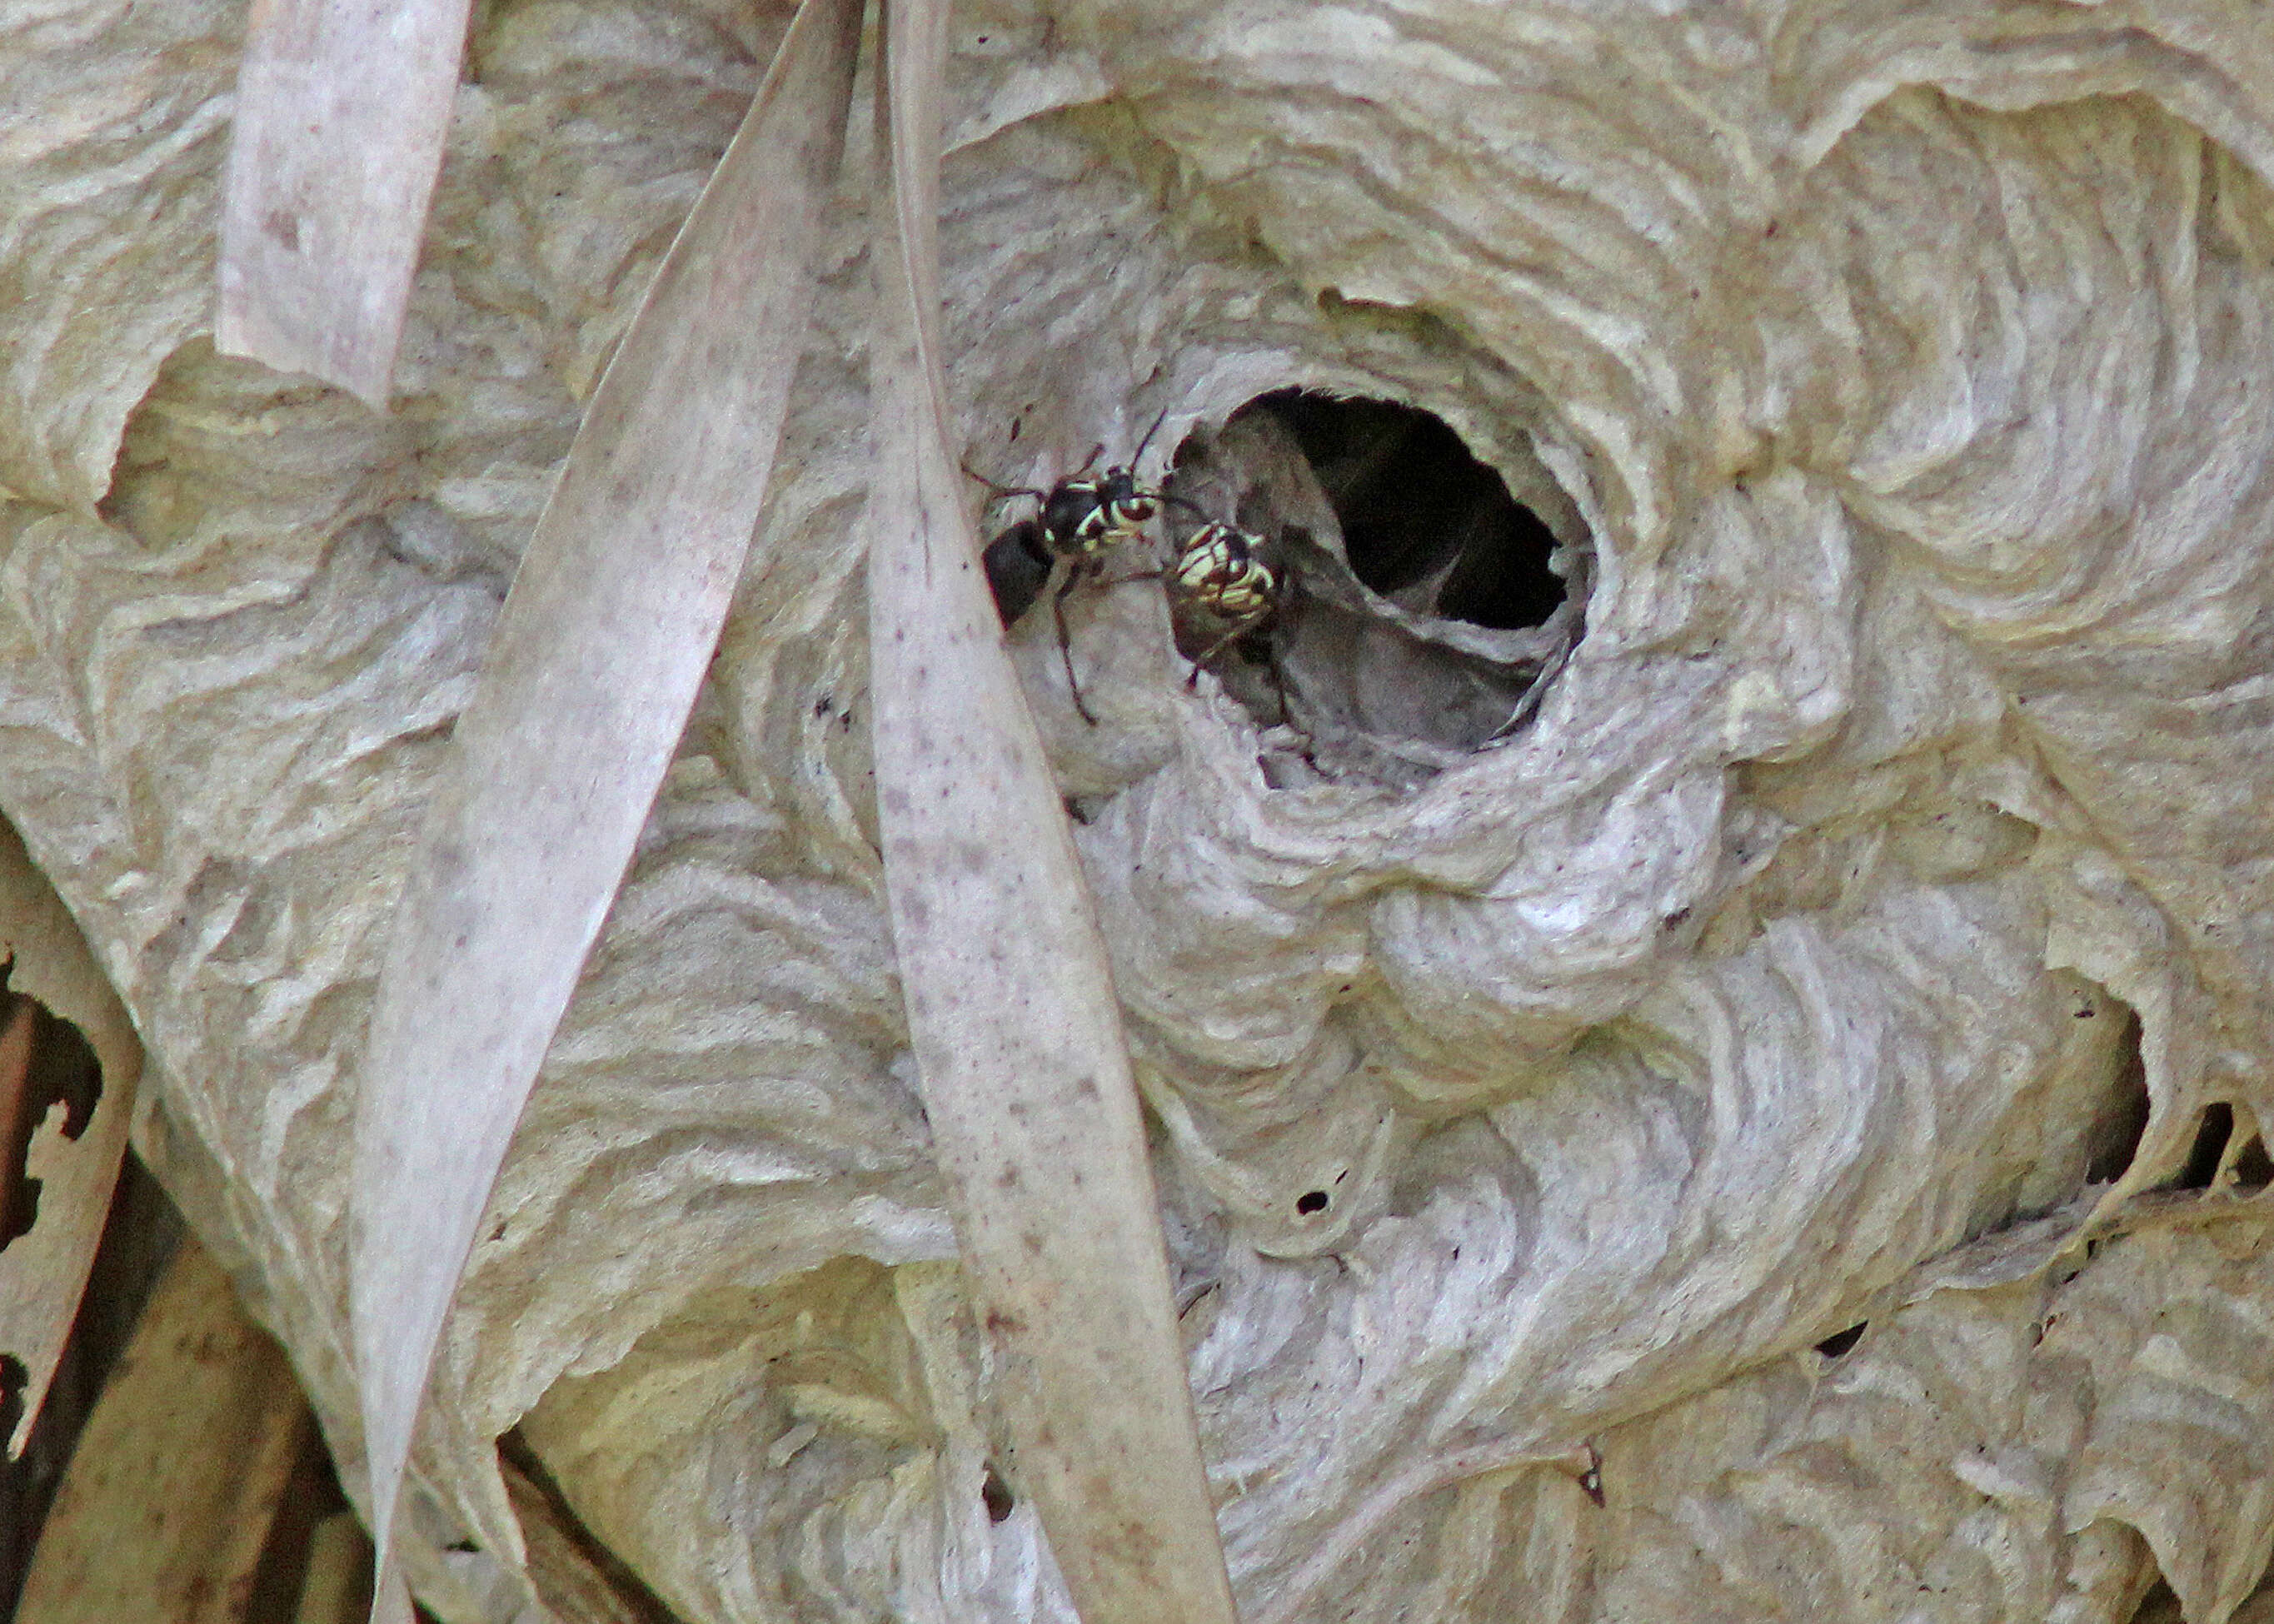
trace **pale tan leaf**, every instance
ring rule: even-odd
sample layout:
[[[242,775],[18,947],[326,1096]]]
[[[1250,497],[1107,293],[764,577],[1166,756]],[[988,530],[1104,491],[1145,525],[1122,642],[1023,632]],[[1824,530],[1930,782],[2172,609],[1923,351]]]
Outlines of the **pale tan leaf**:
[[[124,1153],[143,1056],[131,1020],[60,899],[33,864],[14,829],[0,823],[0,954],[14,954],[9,985],[72,1026],[92,1048],[101,1070],[100,1092],[83,1123],[71,1124],[64,1109],[48,1109],[32,1132],[26,1156],[26,1175],[40,1181],[37,1220],[28,1231],[0,1249],[0,1351],[21,1360],[26,1369],[22,1411],[7,1445],[11,1458],[22,1453],[63,1350],[101,1237]],[[28,1063],[34,1026],[28,1016],[0,1039],[24,1044]]]
[[[357,1125],[353,1323],[382,1578],[392,1508],[433,1349],[488,1192],[538,1067],[621,876],[711,656],[759,510],[805,323],[808,247],[841,148],[860,11],[848,0],[812,0],[791,27],[754,105],[676,241],[595,397],[508,596],[397,914],[371,1022]]]
[[[870,495],[869,590],[877,782],[887,888],[910,1028],[937,1152],[947,1180],[973,1289],[1000,1361],[998,1388],[1015,1488],[1034,1499],[1076,1606],[1088,1623],[1232,1620],[1234,1614],[1198,1445],[1140,1113],[1102,940],[1035,724],[1017,686],[979,562],[960,474],[944,440],[937,320],[938,95],[946,7],[931,0],[895,0],[886,10],[891,203],[877,252],[880,301],[872,376],[877,461]]]
[[[281,1350],[241,1311],[227,1277],[203,1249],[186,1239],[163,1274],[81,1437],[43,1529],[16,1616],[22,1624],[119,1624],[123,1620],[169,1624],[233,1624],[245,1618],[272,1522],[310,1436],[312,1418]]]
[[[251,356],[281,370],[311,372],[384,410],[415,266],[449,120],[466,27],[469,0],[407,0],[388,6],[339,0],[271,0],[253,10],[240,74],[234,138],[224,183],[217,345],[225,352]]]

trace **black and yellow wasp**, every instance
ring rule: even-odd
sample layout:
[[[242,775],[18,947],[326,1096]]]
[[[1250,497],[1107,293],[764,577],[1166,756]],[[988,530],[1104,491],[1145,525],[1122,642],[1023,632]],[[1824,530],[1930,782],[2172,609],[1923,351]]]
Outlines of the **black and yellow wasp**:
[[[1064,602],[1076,586],[1100,575],[1108,553],[1142,538],[1145,528],[1168,503],[1184,507],[1206,522],[1184,539],[1167,570],[1147,570],[1111,583],[1162,578],[1179,620],[1195,620],[1209,628],[1214,640],[1196,659],[1191,680],[1222,650],[1268,621],[1276,604],[1277,581],[1261,555],[1261,539],[1232,525],[1209,520],[1201,509],[1165,491],[1141,486],[1135,471],[1166,410],[1148,429],[1129,462],[1091,472],[1103,448],[1095,449],[1079,471],[1046,490],[999,485],[968,468],[964,470],[1001,498],[1033,498],[1038,511],[998,533],[985,549],[983,561],[999,614],[1007,628],[1027,613],[1062,560],[1067,567],[1051,599],[1059,649],[1073,704],[1085,721],[1096,726],[1073,668]]]

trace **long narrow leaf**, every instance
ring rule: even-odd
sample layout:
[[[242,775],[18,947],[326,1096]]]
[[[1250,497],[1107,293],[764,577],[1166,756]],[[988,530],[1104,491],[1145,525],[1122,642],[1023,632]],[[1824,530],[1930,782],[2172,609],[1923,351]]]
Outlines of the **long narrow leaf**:
[[[712,651],[758,514],[809,311],[809,246],[841,149],[859,30],[860,0],[805,0],[749,114],[675,243],[596,395],[510,591],[397,913],[373,1014],[357,1121],[352,1316],[382,1583],[393,1507],[433,1350],[480,1214],[527,1093],[627,865]]]
[[[12,959],[7,983],[76,1029],[90,1046],[100,1069],[100,1090],[87,1115],[48,1107],[35,1085],[33,1104],[41,1111],[26,1154],[26,1172],[40,1183],[36,1218],[29,1230],[0,1248],[0,1352],[21,1363],[21,1410],[7,1443],[11,1458],[21,1454],[49,1388],[86,1285],[124,1156],[143,1055],[131,1020],[60,898],[31,861],[13,828],[0,823],[0,954]],[[28,1017],[13,1034],[30,1060],[40,1022]]]
[[[1077,1608],[1088,1624],[1231,1624],[1234,1615],[1196,1435],[1138,1106],[1102,941],[1036,731],[1013,680],[943,427],[937,335],[938,93],[946,5],[939,0],[887,0],[887,133],[893,185],[877,252],[880,312],[872,362],[877,461],[869,512],[872,703],[877,777],[891,914],[923,1096],[983,1321],[995,1343],[1013,1475],[1035,1504]]]
[[[313,1419],[282,1350],[245,1316],[224,1272],[194,1240],[184,1240],[165,1269],[79,1438],[39,1540],[14,1617],[22,1624],[243,1624],[265,1545],[298,1464],[312,1444]]]
[[[225,352],[252,356],[282,370],[309,372],[384,410],[425,217],[441,157],[467,26],[469,0],[265,0],[252,8],[240,72],[232,147],[223,187],[217,345]]]

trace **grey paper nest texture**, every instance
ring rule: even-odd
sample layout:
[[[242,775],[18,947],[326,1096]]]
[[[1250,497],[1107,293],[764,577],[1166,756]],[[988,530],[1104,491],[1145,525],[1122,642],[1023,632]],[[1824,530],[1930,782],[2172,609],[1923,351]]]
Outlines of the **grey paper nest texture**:
[[[1012,634],[1099,903],[1148,1107],[1206,1456],[1246,1619],[2126,1620],[2159,1573],[2195,1624],[2230,1615],[2274,1545],[2274,1297],[2259,1206],[2274,1033],[2274,36],[2246,5],[1320,5],[960,8],[942,237],[953,412],[975,470],[1043,486],[1167,419],[1145,462],[1208,516],[1266,523],[1290,588],[1280,620],[1189,682],[1157,578],[1067,595],[1078,715],[1047,605]],[[10,177],[0,219],[0,797],[117,980],[152,1053],[143,1147],[294,1355],[351,1480],[358,1459],[345,1337],[345,1147],[365,1010],[416,819],[512,567],[608,348],[744,106],[782,19],[696,4],[501,3],[478,19],[392,416],[214,353],[203,336],[237,11],[49,3],[0,38]],[[451,1624],[518,1617],[529,1597],[492,1442],[516,1422],[586,1523],[689,1622],[1067,1618],[1033,1509],[990,1472],[988,1384],[909,1074],[872,832],[862,578],[870,141],[856,129],[779,477],[711,683],[520,1131],[451,1327],[413,1465],[411,1558],[421,1594]],[[1253,400],[1287,388],[1412,404],[1450,425],[1550,536],[1566,604],[1535,630],[1468,626],[1363,575],[1331,463]],[[1603,1506],[1559,1466],[1595,1448]]]

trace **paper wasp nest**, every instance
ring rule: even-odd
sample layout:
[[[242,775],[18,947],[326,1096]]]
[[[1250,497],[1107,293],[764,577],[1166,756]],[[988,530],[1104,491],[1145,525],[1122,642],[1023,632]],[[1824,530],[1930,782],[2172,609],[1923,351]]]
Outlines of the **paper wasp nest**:
[[[2263,1253],[2274,918],[2274,51],[2257,11],[2228,4],[1322,5],[959,6],[942,244],[959,450],[993,480],[1044,486],[1168,419],[1140,473],[1251,513],[1294,583],[1281,617],[1187,683],[1158,580],[1069,593],[1072,659],[1099,726],[1074,714],[1046,609],[1017,626],[1020,668],[1075,810],[1148,1098],[1201,1430],[1246,1619],[2127,1620],[2159,1575],[2198,1624],[2250,1593],[2274,1539],[2274,1284]],[[0,799],[106,959],[152,1049],[145,1151],[294,1354],[351,1481],[358,1470],[344,1348],[346,1139],[365,1010],[418,809],[511,569],[608,348],[744,106],[781,20],[698,0],[501,0],[479,16],[392,415],[214,353],[204,335],[237,10],[55,4],[3,41],[11,162],[0,251]],[[1030,1506],[988,1472],[987,1389],[908,1070],[872,841],[861,555],[870,141],[856,131],[779,480],[712,680],[522,1127],[445,1350],[411,1488],[418,1582],[451,1624],[513,1618],[527,1598],[491,1441],[516,1424],[587,1524],[689,1623],[1068,1618]],[[1475,545],[1432,531],[1448,462],[1410,462],[1342,398],[1426,412],[1507,487]],[[1540,618],[1464,618],[1441,589],[1459,571],[1548,581]],[[1438,550],[1414,586],[1352,539],[1363,522]],[[1593,1443],[1607,1504],[1532,1462]]]

